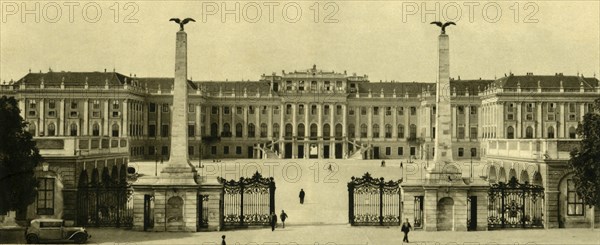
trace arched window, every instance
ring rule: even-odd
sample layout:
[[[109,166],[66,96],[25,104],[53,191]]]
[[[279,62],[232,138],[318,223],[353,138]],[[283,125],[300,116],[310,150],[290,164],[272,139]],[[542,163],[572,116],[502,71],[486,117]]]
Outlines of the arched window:
[[[405,137],[404,130],[404,125],[402,124],[398,124],[397,129],[398,130],[397,135],[398,133],[397,137],[399,138],[403,138]]]
[[[210,133],[211,137],[217,137],[218,135],[218,127],[217,123],[211,123],[210,129]]]
[[[304,137],[305,135],[305,128],[304,124],[300,123],[299,125],[298,123],[298,127],[297,131],[298,137]]]
[[[243,132],[241,131],[243,131],[243,127],[241,123],[237,123],[236,126],[236,132],[235,130],[236,137],[242,137]]]
[[[113,124],[111,129],[112,131],[112,136],[114,137],[118,137],[119,135],[119,125],[115,123],[116,124]]]
[[[78,134],[78,129],[77,124],[73,123],[70,126],[70,136],[77,136]]]
[[[576,138],[576,128],[572,126],[571,126],[568,131],[569,135],[569,138],[574,139]]]
[[[392,136],[392,126],[390,124],[386,124],[385,127],[385,138],[391,138]]]
[[[360,129],[360,134],[361,138],[366,138],[367,136],[367,125],[365,124],[361,124]]]
[[[251,123],[249,124],[248,125],[248,137],[255,137],[255,125]]]
[[[28,126],[28,131],[32,136],[36,136],[36,124],[34,123],[30,123]]]
[[[514,128],[512,126],[508,126],[507,129],[507,139],[514,139]]]
[[[342,124],[336,124],[335,131],[335,137],[342,137],[343,132],[343,128]]]
[[[293,125],[288,123],[287,125],[286,123],[285,130],[285,137],[292,137],[293,135]]]
[[[410,138],[415,139],[416,139],[417,132],[417,128],[415,124],[411,124],[410,127]]]
[[[372,128],[373,132],[372,132],[373,134],[373,138],[379,138],[380,129],[378,124],[374,124],[372,127],[374,128]]]
[[[268,128],[266,123],[262,123],[260,126],[260,137],[267,137],[267,130]]]
[[[318,130],[318,126],[315,124],[311,124],[310,129],[310,137],[317,137]]]
[[[279,125],[278,123],[274,123],[273,126],[273,130],[272,128],[273,133],[273,137],[275,138],[279,138],[279,136],[280,130]]]
[[[355,125],[353,124],[349,124],[348,127],[348,137],[353,138],[355,137]]]
[[[100,128],[98,123],[95,123],[92,127],[92,135],[95,136],[99,136],[100,134]]]
[[[527,183],[525,182],[529,183],[530,179],[529,181],[529,176],[527,171],[523,170],[520,175],[520,179],[519,182],[522,183]]]
[[[231,133],[230,124],[228,123],[224,123],[223,125],[223,129],[222,136],[225,137],[231,137]]]
[[[56,134],[55,124],[54,123],[50,123],[48,126],[47,133],[48,136],[55,136]]]
[[[323,137],[326,139],[330,137],[331,135],[330,125],[328,124],[324,124],[323,127]]]
[[[533,128],[530,126],[529,125],[526,129],[526,137],[524,138],[531,139],[533,138]]]
[[[549,139],[555,138],[554,130],[555,129],[551,126],[547,128],[547,138],[551,138]]]

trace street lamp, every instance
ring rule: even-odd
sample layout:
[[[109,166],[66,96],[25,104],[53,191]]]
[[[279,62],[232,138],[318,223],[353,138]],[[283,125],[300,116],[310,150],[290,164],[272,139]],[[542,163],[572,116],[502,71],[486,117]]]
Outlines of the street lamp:
[[[471,153],[470,162],[471,166],[470,171],[470,178],[472,182],[473,179],[473,157],[475,153],[476,148],[471,148]]]

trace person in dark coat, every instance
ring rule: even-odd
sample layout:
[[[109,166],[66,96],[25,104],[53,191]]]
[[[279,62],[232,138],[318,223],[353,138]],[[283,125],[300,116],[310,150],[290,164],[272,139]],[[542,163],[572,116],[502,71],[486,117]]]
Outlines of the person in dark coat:
[[[225,237],[227,236],[223,235],[222,236],[222,241],[221,245],[226,245]]]
[[[280,218],[282,222],[282,228],[285,228],[285,220],[286,220],[288,216],[287,215],[284,211],[283,209],[280,215]]]
[[[410,230],[412,227],[409,222],[407,218],[406,220],[402,225],[401,231],[405,234],[404,235],[403,242],[409,243],[408,238],[408,234]]]
[[[270,224],[273,232],[275,229],[275,228],[277,221],[277,216],[273,211],[271,214],[271,220]]]
[[[302,188],[299,194],[300,202],[300,204],[303,204],[304,203],[305,193],[303,189]]]

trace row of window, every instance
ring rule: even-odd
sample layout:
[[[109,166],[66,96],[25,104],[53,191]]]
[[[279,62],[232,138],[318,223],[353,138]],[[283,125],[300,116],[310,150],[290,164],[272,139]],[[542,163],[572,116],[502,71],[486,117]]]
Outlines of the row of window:
[[[535,137],[534,128],[530,126],[527,126],[525,130],[525,136],[524,138],[528,139],[532,139]],[[506,132],[506,138],[509,139],[514,139],[515,137],[515,131],[514,127],[510,126],[508,126]],[[547,128],[546,133],[546,138],[556,138],[554,127],[551,126]],[[575,139],[577,134],[576,129],[576,128],[572,126],[568,130],[568,138],[573,139]]]
[[[56,125],[53,123],[48,123],[46,130],[46,136],[57,136]],[[131,135],[141,135],[142,131],[142,125],[130,125],[130,132],[134,133]],[[74,123],[69,125],[69,136],[78,136],[78,125]],[[116,123],[111,126],[111,136],[115,137],[119,137],[120,126]],[[96,123],[92,125],[92,136],[100,136],[101,132],[100,125]],[[35,123],[30,123],[28,126],[28,132],[33,135],[36,135],[37,128]]]

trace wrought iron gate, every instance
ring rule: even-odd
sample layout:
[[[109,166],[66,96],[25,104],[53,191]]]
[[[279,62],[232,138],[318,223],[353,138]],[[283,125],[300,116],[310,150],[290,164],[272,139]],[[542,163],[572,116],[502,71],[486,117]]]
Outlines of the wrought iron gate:
[[[544,188],[541,186],[531,185],[526,182],[524,184],[518,183],[515,177],[512,177],[507,184],[502,182],[492,185],[489,191],[488,222],[488,229],[518,228],[543,228]]]
[[[119,178],[117,169],[115,166],[112,171],[113,175],[109,175],[107,168],[103,168],[102,179],[99,178],[98,169],[92,170],[92,181],[88,183],[86,170],[83,170],[80,176],[77,194],[77,224],[81,226],[114,227],[133,227],[133,189],[126,183],[126,177]],[[125,170],[123,167],[121,171],[125,177]]]
[[[209,214],[208,206],[209,196],[207,195],[202,195],[198,194],[197,199],[197,227],[197,231],[199,231],[203,228],[207,228],[208,226],[208,212]]]
[[[223,184],[223,195],[221,204],[222,222],[224,228],[230,228],[254,226],[268,226],[270,223],[270,214],[275,212],[275,183],[273,178],[263,178],[261,174],[257,172],[250,178],[242,178],[238,181],[231,180],[227,181],[220,179]]]
[[[401,224],[401,185],[400,187],[401,180],[397,181],[391,181],[385,182],[384,178],[374,179],[367,171],[362,178],[358,178],[352,177],[348,184],[349,202],[349,221],[351,225],[384,225],[388,226]]]

